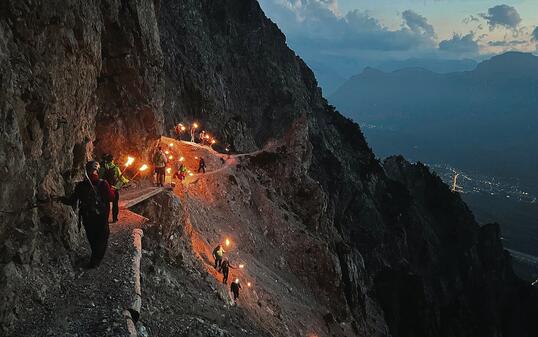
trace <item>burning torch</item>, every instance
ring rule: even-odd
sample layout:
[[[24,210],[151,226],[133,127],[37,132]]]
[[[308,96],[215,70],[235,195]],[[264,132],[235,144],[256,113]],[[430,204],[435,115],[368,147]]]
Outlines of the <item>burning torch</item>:
[[[133,180],[136,177],[141,173],[147,170],[148,169],[148,165],[144,164],[139,168],[138,172],[129,180]]]

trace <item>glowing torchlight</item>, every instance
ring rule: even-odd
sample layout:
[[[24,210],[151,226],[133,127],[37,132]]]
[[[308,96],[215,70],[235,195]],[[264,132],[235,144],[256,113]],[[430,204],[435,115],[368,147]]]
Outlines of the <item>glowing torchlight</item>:
[[[213,139],[211,142],[213,144],[217,143],[215,142],[217,141]]]
[[[170,154],[169,159],[172,160],[173,158],[172,154],[171,156]]]
[[[181,126],[181,131],[185,131],[186,129],[186,127],[185,126]]]
[[[172,147],[175,145],[172,143],[170,143],[169,146]]]
[[[230,240],[228,239],[225,240],[225,245],[228,246],[230,245]]]
[[[239,279],[237,278],[235,281],[235,283],[239,283]]]
[[[192,171],[190,174],[189,172],[189,176],[193,176],[193,175]]]
[[[141,172],[147,170],[148,168],[149,167],[145,164],[144,164],[139,168],[139,172],[140,170]]]
[[[245,268],[244,267],[244,264],[240,264],[239,267],[241,269]]]
[[[249,287],[251,287],[251,282],[248,282],[247,285]]]
[[[126,167],[129,167],[134,161],[135,160],[134,157],[131,157],[129,155],[125,164]]]
[[[165,154],[169,155],[167,154],[171,153],[167,150],[165,150]]]
[[[184,157],[180,157],[179,160],[181,162],[182,162],[186,159]]]
[[[171,172],[171,168],[167,168],[166,171],[169,175]]]
[[[208,139],[211,137],[208,135],[206,135],[205,138]]]
[[[196,123],[194,123],[193,126],[194,128],[198,128],[198,124]]]

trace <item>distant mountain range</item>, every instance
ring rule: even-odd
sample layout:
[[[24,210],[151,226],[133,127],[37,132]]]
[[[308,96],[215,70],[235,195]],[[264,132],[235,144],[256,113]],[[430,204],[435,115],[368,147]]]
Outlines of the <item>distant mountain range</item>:
[[[412,159],[433,162],[446,162],[458,167],[494,175],[518,177],[536,190],[538,184],[538,57],[531,54],[510,52],[480,63],[474,70],[442,74],[419,68],[410,68],[389,72],[369,68],[345,82],[329,99],[339,110],[362,125],[371,145],[379,157],[400,153]]]
[[[353,75],[357,74],[372,64],[371,59],[359,59],[334,55],[327,56],[326,58],[321,57],[315,58],[311,58],[312,52],[306,51],[300,54],[315,74],[320,86],[323,90],[325,96],[330,96]],[[425,58],[411,58],[402,60],[383,60],[375,64],[374,68],[386,72],[390,72],[401,69],[408,68],[421,68],[438,73],[446,73],[471,70],[477,66],[477,61],[469,59],[458,60]]]
[[[407,68],[421,68],[438,73],[445,73],[467,71],[474,69],[477,65],[477,61],[470,59],[455,60],[447,59],[438,59],[416,58],[410,58],[412,59],[400,60],[389,60],[378,63],[375,68],[386,72],[390,72]]]

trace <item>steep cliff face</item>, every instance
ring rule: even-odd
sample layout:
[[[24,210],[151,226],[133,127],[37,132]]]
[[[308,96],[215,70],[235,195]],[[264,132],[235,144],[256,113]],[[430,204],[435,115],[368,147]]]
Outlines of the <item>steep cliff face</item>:
[[[343,117],[324,101],[311,70],[286,46],[284,34],[265,16],[255,0],[157,0],[55,1],[4,1],[0,6],[0,107],[1,125],[0,154],[2,169],[0,243],[1,284],[0,319],[4,328],[29,313],[28,308],[45,293],[59,291],[56,281],[71,268],[67,258],[80,249],[81,238],[72,212],[57,204],[37,203],[54,195],[63,195],[81,175],[83,163],[93,155],[112,150],[117,156],[127,151],[147,152],[149,142],[178,122],[198,120],[237,151],[255,150],[269,143],[274,145],[244,163],[245,195],[252,216],[264,223],[273,245],[282,247],[279,256],[262,255],[265,261],[278,260],[280,265],[306,288],[305,299],[320,305],[317,313],[302,318],[322,317],[328,333],[338,327],[339,335],[388,336],[535,336],[536,326],[529,317],[536,314],[536,294],[513,275],[495,225],[478,226],[464,203],[422,165],[412,165],[397,157],[381,165],[370,150],[357,125]],[[279,219],[264,217],[253,207],[259,202],[278,209]],[[23,275],[38,279],[44,287],[24,293],[30,288]],[[273,327],[260,319],[258,329]],[[297,229],[291,241],[286,227]],[[276,335],[286,335],[285,330],[274,329]],[[292,314],[280,320],[293,322]]]
[[[3,268],[1,280],[0,321],[8,325],[27,311],[27,306],[21,305],[21,298],[28,296],[40,297],[49,290],[58,289],[55,268],[47,269],[53,264],[66,266],[66,253],[77,249],[82,240],[72,212],[61,205],[43,202],[53,196],[60,196],[71,190],[74,181],[80,180],[84,163],[95,154],[112,149],[141,149],[147,140],[159,136],[162,125],[162,102],[163,98],[162,59],[154,5],[149,1],[3,1],[0,5],[0,132],[0,163],[2,171],[0,199],[0,263]],[[42,285],[36,290],[25,291],[25,285],[34,273]],[[40,278],[41,273],[50,275]]]
[[[167,96],[165,102],[165,127],[169,130],[176,121],[200,119],[240,151],[262,145],[271,138],[285,139],[285,144],[277,152],[255,161],[269,177],[270,184],[313,234],[325,241],[309,247],[292,244],[287,262],[321,297],[321,301],[331,309],[337,322],[352,321],[357,333],[371,335],[420,336],[477,336],[531,334],[528,317],[509,314],[512,309],[524,313],[531,309],[531,302],[525,302],[525,286],[518,283],[505,256],[495,225],[479,227],[464,203],[426,169],[400,161],[386,163],[386,170],[375,159],[357,125],[342,117],[322,98],[312,73],[285,45],[285,39],[274,25],[264,17],[255,1],[222,1],[217,4],[210,1],[162,1],[160,20],[161,37],[167,76]],[[309,266],[290,252],[304,252],[308,256],[312,251],[321,251],[313,260],[330,261],[322,269],[323,278],[315,270],[315,262]]]

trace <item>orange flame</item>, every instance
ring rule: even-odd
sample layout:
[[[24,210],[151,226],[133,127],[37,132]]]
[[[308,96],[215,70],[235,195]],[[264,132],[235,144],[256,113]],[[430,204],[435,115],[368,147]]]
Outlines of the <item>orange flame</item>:
[[[217,141],[213,139],[211,142],[213,144],[217,143],[215,142]]]
[[[172,154],[171,156],[170,154],[169,159],[172,160],[173,158]]]
[[[167,150],[165,150],[165,154],[169,155],[167,154],[171,153]]]
[[[245,268],[244,267],[244,264],[240,264],[239,267],[241,269]]]
[[[144,164],[139,168],[139,172],[140,170],[141,172],[147,170],[148,168],[149,167],[145,164]]]
[[[181,126],[181,131],[185,131],[186,129],[186,127],[185,126]]]
[[[228,246],[230,245],[230,240],[228,239],[225,240],[225,245]]]
[[[175,145],[172,143],[170,143],[169,146],[172,147]]]
[[[166,171],[169,175],[171,172],[171,168],[167,168]]]
[[[248,282],[247,285],[249,287],[251,287],[251,282]]]
[[[193,126],[194,128],[198,128],[198,124],[196,123],[194,123]]]
[[[189,176],[193,176],[193,173],[191,172],[190,171]]]
[[[184,157],[180,157],[179,160],[181,162],[182,162],[186,159]]]
[[[128,156],[127,160],[125,164],[126,167],[128,167],[134,162],[135,158],[133,157]]]

